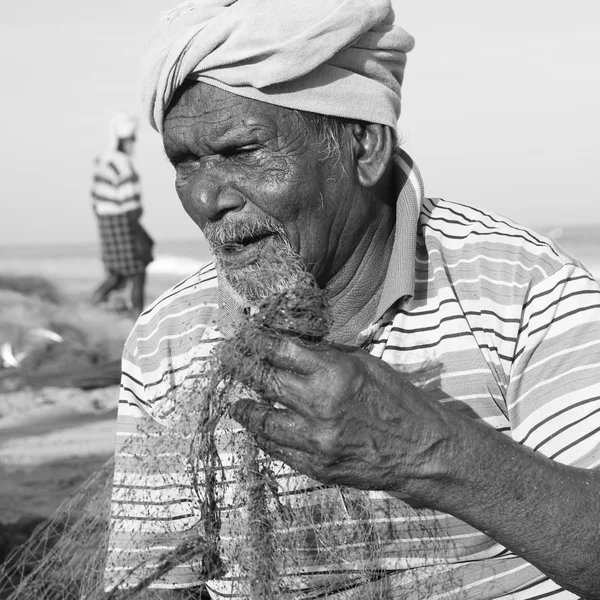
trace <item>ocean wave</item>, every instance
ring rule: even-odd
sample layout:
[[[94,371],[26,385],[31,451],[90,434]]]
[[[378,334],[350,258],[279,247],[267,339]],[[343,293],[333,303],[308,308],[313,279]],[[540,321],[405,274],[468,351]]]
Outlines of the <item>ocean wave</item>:
[[[158,255],[149,265],[147,270],[149,274],[160,275],[175,275],[183,277],[193,274],[201,268],[207,262],[187,256],[171,255]]]

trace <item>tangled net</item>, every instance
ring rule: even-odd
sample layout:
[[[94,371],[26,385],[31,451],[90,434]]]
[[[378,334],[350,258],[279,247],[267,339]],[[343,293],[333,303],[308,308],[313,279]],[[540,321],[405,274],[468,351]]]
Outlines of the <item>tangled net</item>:
[[[326,486],[298,474],[261,452],[252,438],[228,417],[228,408],[241,394],[263,402],[260,395],[269,367],[266,357],[273,340],[285,336],[316,349],[328,347],[325,339],[330,325],[325,294],[312,283],[268,298],[258,312],[245,318],[235,335],[217,345],[194,384],[163,409],[177,430],[152,421],[139,435],[152,438],[153,457],[136,449],[137,435],[128,442],[126,450],[138,469],[159,474],[165,484],[176,485],[164,463],[152,466],[155,457],[176,456],[186,461],[189,484],[178,488],[195,508],[193,522],[165,534],[178,542],[156,558],[131,547],[136,563],[113,581],[111,592],[102,590],[110,532],[109,511],[114,464],[111,460],[59,509],[55,517],[37,529],[28,544],[14,551],[0,571],[0,598],[11,600],[123,600],[146,597],[146,591],[179,566],[188,565],[211,590],[223,576],[234,582],[234,590],[253,600],[336,597],[342,599],[427,598],[433,590],[426,591],[432,571],[403,570],[401,583],[390,579],[386,561],[395,551],[400,557],[403,549],[381,541],[383,530],[404,527],[398,539],[411,535],[410,527],[418,527],[425,540],[440,535],[435,520],[421,515],[417,526],[405,517],[397,522],[392,517],[393,498],[384,510],[372,503],[368,492],[337,486]],[[424,541],[422,547],[410,551],[426,560],[435,562],[435,547]],[[206,588],[189,589],[188,598],[206,598]],[[403,503],[403,516],[418,513]],[[397,590],[400,584],[407,594],[399,596]],[[434,569],[447,569],[442,560]]]
[[[52,518],[42,523],[35,529],[27,543],[12,552],[0,569],[0,598],[22,598],[78,600],[85,597],[96,598],[97,589],[101,591],[107,543],[108,522],[113,472],[113,458],[87,480],[75,495],[63,502]]]

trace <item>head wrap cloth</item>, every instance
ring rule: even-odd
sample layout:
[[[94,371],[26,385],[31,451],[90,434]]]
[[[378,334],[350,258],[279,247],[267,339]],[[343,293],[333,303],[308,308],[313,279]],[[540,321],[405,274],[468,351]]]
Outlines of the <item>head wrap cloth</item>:
[[[134,116],[126,112],[119,112],[111,120],[109,127],[109,144],[108,149],[112,151],[116,150],[121,140],[128,139],[135,137],[138,126],[138,121]]]
[[[400,91],[407,55],[414,45],[413,37],[395,24],[391,0],[197,0],[182,4],[163,16],[158,30],[150,45],[143,64],[142,98],[152,126],[161,132],[166,111],[176,91],[186,79],[192,78],[245,97],[289,108],[383,124],[395,129],[400,113]]]

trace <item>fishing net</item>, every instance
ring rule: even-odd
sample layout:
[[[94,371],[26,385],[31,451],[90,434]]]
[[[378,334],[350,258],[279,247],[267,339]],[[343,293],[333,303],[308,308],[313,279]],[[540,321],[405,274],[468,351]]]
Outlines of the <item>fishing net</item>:
[[[101,590],[107,543],[108,521],[113,471],[113,460],[111,459],[87,480],[79,490],[62,504],[51,519],[43,522],[34,530],[27,543],[15,549],[0,568],[0,598],[21,598],[78,600],[85,597],[95,598],[97,590]]]
[[[216,345],[189,386],[161,405],[159,412],[132,435],[120,453],[127,457],[129,478],[115,478],[114,504],[109,526],[109,508],[114,466],[112,460],[57,512],[54,518],[36,530],[28,544],[11,554],[0,573],[0,597],[16,600],[120,600],[151,597],[147,591],[177,580],[181,573],[203,584],[188,589],[186,598],[201,598],[209,590],[259,600],[282,598],[337,598],[342,599],[425,598],[449,585],[453,575],[445,559],[447,548],[436,549],[435,538],[451,538],[431,512],[382,494],[319,484],[262,453],[253,439],[227,415],[233,400],[245,395],[262,403],[261,389],[270,371],[266,357],[273,341],[285,335],[318,351],[328,347],[325,337],[330,325],[326,296],[315,284],[303,282],[300,287],[269,297],[255,314],[249,315],[239,324],[236,334]],[[152,489],[132,491],[139,472],[152,482]],[[442,588],[433,576],[435,571],[448,572]],[[109,572],[107,593],[102,586],[105,569]],[[109,543],[120,547],[118,553],[106,553]],[[408,568],[417,564],[430,565],[425,569]],[[411,562],[402,563],[407,551]]]

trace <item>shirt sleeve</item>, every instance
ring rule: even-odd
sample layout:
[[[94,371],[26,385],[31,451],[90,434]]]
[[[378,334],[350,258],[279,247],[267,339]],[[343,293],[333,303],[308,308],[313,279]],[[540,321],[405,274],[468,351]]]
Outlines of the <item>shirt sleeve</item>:
[[[197,575],[201,567],[201,557],[193,556],[180,564],[171,562],[168,569],[162,569],[168,556],[172,559],[175,548],[182,550],[182,545],[199,519],[199,509],[188,462],[182,451],[185,446],[171,428],[154,415],[155,409],[146,395],[141,372],[134,355],[126,351],[123,356],[121,385],[117,423],[115,461],[105,579],[105,589],[130,588],[150,577],[152,588],[184,588],[202,585]]]
[[[517,441],[561,463],[592,469],[600,466],[600,287],[592,276],[578,264],[567,264],[552,275],[530,287],[524,305],[506,399],[513,437]]]

